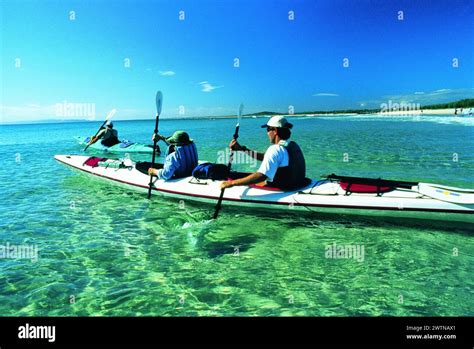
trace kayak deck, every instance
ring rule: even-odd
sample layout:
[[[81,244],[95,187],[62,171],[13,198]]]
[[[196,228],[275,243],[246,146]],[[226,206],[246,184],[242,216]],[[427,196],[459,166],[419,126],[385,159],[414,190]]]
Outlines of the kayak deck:
[[[381,211],[429,213],[434,214],[434,218],[444,219],[444,214],[454,214],[472,219],[474,211],[474,204],[462,204],[443,201],[427,197],[414,189],[398,189],[377,195],[372,193],[352,193],[346,196],[346,191],[336,182],[328,180],[313,180],[305,187],[294,191],[282,191],[268,190],[258,187],[238,186],[226,189],[223,199],[223,205],[231,205],[257,207],[268,209],[276,209],[315,212]],[[149,176],[137,170],[134,165],[128,168],[117,168],[94,167],[83,164],[90,157],[84,156],[55,155],[56,160],[76,170],[108,180],[125,187],[144,192],[148,191]],[[220,194],[220,181],[204,180],[198,180],[192,177],[165,181],[154,178],[153,191],[172,198],[215,204]]]

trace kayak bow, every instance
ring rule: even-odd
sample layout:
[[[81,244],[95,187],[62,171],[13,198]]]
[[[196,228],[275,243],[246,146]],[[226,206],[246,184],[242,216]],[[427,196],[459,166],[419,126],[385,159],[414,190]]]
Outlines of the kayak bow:
[[[149,145],[122,140],[122,142],[118,144],[109,147],[102,145],[100,141],[99,141],[88,146],[89,149],[93,149],[97,151],[101,151],[111,153],[145,153],[149,154],[153,153],[153,146]],[[76,136],[75,139],[80,145],[84,145],[88,144],[89,137],[82,137]],[[157,154],[161,153],[157,144]]]

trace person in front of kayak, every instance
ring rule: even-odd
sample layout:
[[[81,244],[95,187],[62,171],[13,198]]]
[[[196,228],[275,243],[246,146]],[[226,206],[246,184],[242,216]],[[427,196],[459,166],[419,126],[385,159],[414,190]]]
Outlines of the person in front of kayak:
[[[196,145],[186,132],[182,131],[177,131],[170,137],[164,137],[160,135],[153,135],[153,140],[157,139],[165,141],[168,145],[165,160],[163,167],[159,169],[151,168],[148,169],[148,174],[166,180],[191,176],[193,170],[198,164],[198,155]]]
[[[265,153],[253,151],[243,146],[233,139],[230,144],[231,149],[235,151],[243,151],[254,158],[262,162],[257,172],[255,172],[243,178],[225,181],[221,185],[221,189],[242,185],[247,185],[260,183],[266,181],[266,185],[284,190],[290,190],[302,187],[306,184],[306,168],[304,156],[299,146],[294,142],[289,140],[291,133],[292,124],[287,121],[283,116],[274,116],[261,128],[266,128],[268,137],[272,144]]]
[[[89,141],[89,145],[93,144],[99,140],[100,139],[102,139],[101,144],[107,147],[109,147],[120,143],[119,139],[118,138],[118,132],[117,130],[113,128],[113,123],[110,121],[108,121],[105,126],[105,127],[100,130],[96,137],[92,137],[90,143]]]

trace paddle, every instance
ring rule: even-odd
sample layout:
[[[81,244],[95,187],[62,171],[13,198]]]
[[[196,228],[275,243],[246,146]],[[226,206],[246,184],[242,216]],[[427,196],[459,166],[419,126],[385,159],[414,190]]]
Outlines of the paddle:
[[[101,126],[100,125],[99,129],[94,136],[90,139],[89,143],[84,149],[84,151],[86,151],[88,147],[96,142],[96,139],[95,139],[100,131],[103,127],[113,116],[116,112],[116,109],[112,109],[107,116],[105,120]]]
[[[158,130],[159,118],[162,108],[162,104],[163,98],[161,91],[158,91],[156,95],[156,106],[157,112],[156,116],[154,134],[156,135],[158,134]],[[155,163],[156,150],[156,146],[158,141],[158,137],[156,136],[154,137],[153,152],[152,159],[151,168],[153,168]],[[148,199],[152,198],[151,197],[151,191],[153,183],[153,177],[154,176],[150,175],[150,179],[148,191]]]
[[[238,115],[238,118],[235,130],[233,137],[234,140],[237,140],[239,133],[240,122],[243,110],[243,104],[240,104]],[[225,189],[224,187],[221,191],[215,210],[213,217],[213,219],[217,219],[221,206]],[[230,173],[230,171],[233,159],[233,154],[235,153],[231,150],[230,156],[229,158],[228,169]]]

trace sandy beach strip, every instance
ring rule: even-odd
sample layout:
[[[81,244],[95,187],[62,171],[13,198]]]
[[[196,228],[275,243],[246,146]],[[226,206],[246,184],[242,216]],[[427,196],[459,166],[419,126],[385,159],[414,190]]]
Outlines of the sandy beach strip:
[[[355,116],[359,115],[390,116],[411,116],[434,115],[438,115],[467,116],[471,113],[471,117],[474,113],[474,108],[464,108],[461,113],[461,108],[457,108],[457,114],[455,114],[456,108],[432,109],[421,109],[415,110],[409,110],[387,111],[375,113],[326,113],[322,114],[312,113],[286,115],[286,117],[315,117],[338,116]]]
[[[417,110],[403,110],[383,112],[376,113],[376,115],[395,115],[393,116],[400,115],[455,115],[455,108],[435,109],[422,109]],[[470,111],[470,108],[466,108],[461,111],[459,107],[457,110],[457,115],[468,115]]]

